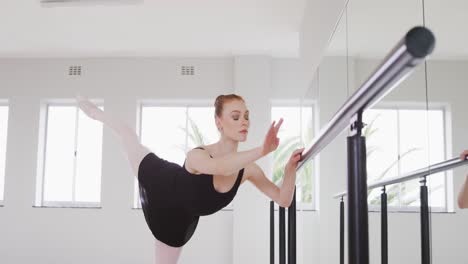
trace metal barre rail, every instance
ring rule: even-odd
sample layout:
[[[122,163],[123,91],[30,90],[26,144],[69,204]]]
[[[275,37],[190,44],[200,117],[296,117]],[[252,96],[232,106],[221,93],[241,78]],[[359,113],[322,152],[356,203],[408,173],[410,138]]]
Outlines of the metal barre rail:
[[[414,27],[403,37],[366,81],[352,95],[335,114],[333,117],[314,139],[309,150],[307,150],[299,162],[297,169],[298,170],[310,159],[314,157],[343,131],[348,126],[351,119],[358,111],[363,110],[370,107],[376,103],[396,86],[419,64],[423,61],[427,55],[431,53],[434,48],[435,42],[435,38],[431,31],[424,27]]]
[[[368,190],[374,189],[376,188],[394,184],[411,180],[434,174],[455,168],[466,165],[468,165],[468,159],[462,160],[459,158],[454,158],[449,160],[448,160],[432,165],[427,168],[420,169],[406,174],[400,177],[396,177],[389,179],[381,181],[368,185]],[[346,196],[348,192],[342,192],[337,194],[332,198],[338,198]]]

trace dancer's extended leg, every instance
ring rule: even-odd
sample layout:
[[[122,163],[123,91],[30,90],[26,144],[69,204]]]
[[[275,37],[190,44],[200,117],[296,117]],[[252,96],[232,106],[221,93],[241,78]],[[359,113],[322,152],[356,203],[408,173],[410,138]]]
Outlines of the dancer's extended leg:
[[[143,146],[139,141],[138,137],[134,130],[129,126],[110,115],[107,110],[105,113],[94,104],[84,97],[78,96],[77,97],[80,109],[84,112],[91,118],[100,121],[105,125],[112,129],[113,132],[119,137],[121,141],[135,176],[138,176],[138,168],[141,161],[150,151],[147,147]],[[155,239],[155,256],[156,264],[176,264],[181,253],[182,247],[172,247]]]
[[[156,239],[155,240],[155,264],[176,264],[178,260],[182,250],[182,247],[172,247],[165,244]]]
[[[81,96],[77,96],[78,101],[80,109],[85,113],[91,118],[102,122],[103,124],[112,129],[113,132],[120,138],[133,172],[136,177],[138,177],[138,171],[139,165],[141,161],[150,151],[148,148],[141,144],[137,135],[131,127],[117,119],[111,115],[106,110],[105,112],[100,109],[86,98]]]

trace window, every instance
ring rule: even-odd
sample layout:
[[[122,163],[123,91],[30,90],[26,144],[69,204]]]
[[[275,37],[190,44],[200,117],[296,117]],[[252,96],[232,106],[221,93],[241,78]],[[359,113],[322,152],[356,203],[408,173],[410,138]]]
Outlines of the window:
[[[367,152],[367,162],[368,182],[370,183],[394,177],[399,177],[415,170],[428,167],[428,165],[446,160],[445,113],[444,109],[434,109],[430,110],[413,108],[409,109],[393,108],[371,109],[364,112],[364,121],[367,125],[362,133],[366,136]],[[392,185],[386,187],[389,206],[397,210],[414,209],[420,205],[420,186],[419,179]],[[430,207],[446,211],[447,206],[446,172],[427,177],[428,183]],[[368,196],[370,208],[377,209],[380,202],[381,187],[371,191]]]
[[[197,146],[211,144],[217,142],[219,138],[219,133],[216,127],[214,119],[214,107],[196,106],[160,106],[142,105],[141,110],[141,142],[157,155],[164,159],[178,164],[182,166],[185,160],[186,152]],[[136,180],[135,185],[135,208],[141,208],[138,190],[138,184]]]
[[[298,148],[310,146],[314,135],[314,113],[312,104],[301,107],[297,106],[287,106],[287,104],[274,104],[271,114],[272,120],[278,121],[282,117],[284,121],[277,136],[280,138],[280,144],[273,154],[274,161],[273,166],[273,176],[272,181],[279,186],[284,174],[284,168],[294,150]],[[314,209],[315,201],[315,182],[316,168],[314,160],[309,160],[299,171],[296,176],[296,200],[298,204],[304,208],[310,209]]]
[[[0,104],[0,205],[3,204],[4,196],[5,168],[6,156],[7,138],[8,116],[8,106]]]
[[[74,105],[60,105],[48,104],[45,110],[44,134],[42,148],[44,152],[40,157],[40,164],[44,164],[39,170],[38,190],[36,200],[36,206],[97,207],[100,203],[102,148],[102,134],[103,128],[102,123],[89,118]]]

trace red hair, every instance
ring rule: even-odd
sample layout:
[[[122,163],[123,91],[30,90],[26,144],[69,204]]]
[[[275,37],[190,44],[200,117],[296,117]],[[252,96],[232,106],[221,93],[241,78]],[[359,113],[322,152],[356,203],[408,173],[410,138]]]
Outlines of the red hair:
[[[221,117],[221,116],[223,109],[224,104],[231,101],[235,100],[239,100],[245,103],[245,101],[241,96],[234,94],[230,94],[226,95],[219,95],[216,99],[214,104],[215,108],[215,114],[217,117]]]

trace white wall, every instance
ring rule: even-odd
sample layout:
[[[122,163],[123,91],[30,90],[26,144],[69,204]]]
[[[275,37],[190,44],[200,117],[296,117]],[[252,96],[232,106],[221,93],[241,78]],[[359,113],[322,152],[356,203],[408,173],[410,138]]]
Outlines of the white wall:
[[[133,178],[124,156],[111,131],[105,129],[103,146],[102,209],[33,208],[37,160],[38,127],[40,100],[44,98],[71,98],[76,92],[105,100],[106,109],[114,112],[130,123],[135,123],[135,99],[214,99],[218,94],[236,92],[246,95],[248,105],[257,111],[266,111],[269,99],[298,98],[305,89],[302,85],[307,82],[297,74],[302,66],[296,60],[250,57],[230,59],[124,59],[0,60],[0,98],[9,100],[10,106],[4,207],[0,207],[0,260],[3,263],[153,263],[153,238],[146,225],[141,210],[131,209],[133,200]],[[234,210],[221,211],[212,216],[202,217],[195,235],[183,250],[180,263],[268,263],[268,242],[267,199],[256,192],[248,182],[236,197]],[[345,132],[339,138],[323,151],[320,158],[319,204],[317,212],[302,212],[303,218],[299,218],[298,235],[303,241],[298,243],[298,263],[337,263],[339,259],[338,213],[339,205],[331,196],[346,188],[346,175]],[[468,63],[439,62],[429,64],[430,98],[437,96],[439,100],[452,102],[452,118],[457,127],[452,134],[454,156],[468,145],[465,135],[468,131],[464,109],[466,94],[463,84],[468,83],[467,75]],[[433,263],[466,263],[468,258],[461,254],[466,244],[463,238],[467,236],[468,212],[458,210],[454,214],[432,214]],[[419,263],[419,215],[414,213],[390,213],[390,262]],[[346,74],[342,58],[333,58],[320,66],[320,86],[328,88],[319,90],[321,126],[325,124],[344,101],[347,93],[344,84]],[[371,263],[378,263],[380,254],[379,214],[370,212],[370,229]],[[269,111],[252,115],[254,134],[242,147],[253,147],[262,134],[262,126],[269,123]],[[350,71],[358,84],[365,78],[374,65],[359,60]],[[192,77],[179,76],[179,65],[196,65],[197,75]],[[68,65],[80,65],[84,67],[82,77],[68,77],[67,70]],[[457,169],[454,178],[455,191],[460,187],[465,169]],[[399,87],[400,98],[416,98]],[[258,163],[267,171],[269,159],[262,159]],[[261,92],[255,91],[248,92],[245,88],[256,89],[256,84]],[[248,227],[250,218],[254,224]]]
[[[130,124],[136,124],[136,99],[196,99],[207,100],[212,104],[216,95],[236,92],[246,96],[247,102],[252,111],[252,135],[246,145],[255,147],[270,123],[269,102],[271,98],[299,98],[304,90],[304,82],[297,75],[299,64],[295,59],[273,59],[261,56],[259,64],[253,65],[256,71],[248,72],[257,57],[240,58],[196,59],[75,59],[0,59],[0,98],[8,99],[10,107],[8,134],[4,207],[0,207],[0,263],[116,263],[153,263],[153,238],[146,225],[141,210],[131,209],[133,201],[133,178],[125,157],[116,139],[110,130],[105,128],[103,146],[102,209],[33,208],[35,187],[38,145],[39,115],[41,100],[55,98],[72,98],[78,92],[89,97],[104,99],[106,110],[111,111]],[[201,218],[196,233],[183,250],[180,263],[233,263],[236,256],[246,252],[242,258],[242,262],[259,255],[258,259],[268,261],[268,225],[261,222],[268,218],[268,211],[256,213],[259,206],[269,201],[247,184],[240,191],[235,204],[236,210],[221,211],[214,215]],[[196,76],[179,76],[180,65],[195,65]],[[258,252],[242,246],[246,237],[257,238],[253,242],[261,245]],[[69,65],[82,65],[82,77],[67,75]],[[248,228],[251,213],[255,214],[257,224]],[[258,162],[266,169],[269,159],[264,159]],[[252,237],[252,233],[262,234]]]

